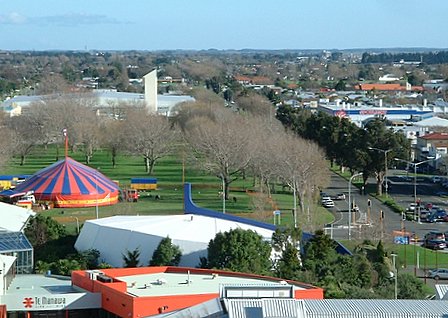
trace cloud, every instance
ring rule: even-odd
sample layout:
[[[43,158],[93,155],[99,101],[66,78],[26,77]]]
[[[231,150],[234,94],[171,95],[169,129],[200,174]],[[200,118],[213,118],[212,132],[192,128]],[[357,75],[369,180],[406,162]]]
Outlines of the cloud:
[[[32,19],[34,23],[46,25],[71,26],[87,25],[108,24],[122,24],[124,23],[114,18],[108,17],[104,15],[100,15],[80,13],[68,13],[68,14],[48,16],[38,17]]]
[[[0,15],[0,24],[23,24],[27,22],[27,18],[24,16],[23,16],[16,12],[11,12],[11,13],[4,15]]]
[[[57,15],[34,17],[26,17],[19,14],[15,12],[5,15],[0,15],[0,24],[21,24],[44,25],[46,26],[51,25],[72,27],[73,26],[88,25],[121,24],[128,24],[129,22],[120,21],[114,18],[103,15],[80,13],[69,13],[65,14]]]

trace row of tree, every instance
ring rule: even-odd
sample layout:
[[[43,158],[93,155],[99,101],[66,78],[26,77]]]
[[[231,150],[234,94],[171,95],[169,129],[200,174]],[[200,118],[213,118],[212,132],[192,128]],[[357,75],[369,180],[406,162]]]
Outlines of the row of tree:
[[[277,118],[287,127],[291,129],[304,138],[317,142],[325,151],[327,157],[332,163],[336,163],[342,168],[347,168],[352,172],[363,172],[364,184],[370,176],[374,176],[377,181],[377,194],[382,195],[382,184],[384,180],[386,166],[390,167],[395,158],[410,160],[410,142],[402,132],[396,132],[386,127],[386,120],[379,118],[374,119],[365,124],[363,128],[357,126],[346,118],[328,115],[322,112],[314,114],[310,110],[294,108],[287,106],[280,106],[277,112]]]
[[[120,153],[144,158],[146,172],[151,175],[158,160],[170,154],[177,154],[179,158],[185,158],[195,167],[216,176],[224,182],[225,199],[229,199],[229,188],[232,182],[247,175],[255,176],[259,181],[260,190],[270,196],[270,185],[279,182],[286,185],[296,193],[302,213],[306,213],[306,219],[312,224],[312,205],[318,191],[328,183],[328,175],[323,152],[316,143],[286,131],[274,117],[272,106],[267,102],[259,103],[260,99],[257,95],[240,97],[244,107],[239,112],[223,107],[222,100],[203,98],[195,102],[181,105],[175,118],[170,119],[164,116],[150,113],[141,105],[112,105],[106,114],[103,109],[97,109],[95,99],[88,95],[64,95],[33,103],[23,115],[3,119],[3,131],[10,136],[6,143],[10,148],[11,154],[21,158],[21,165],[26,164],[26,157],[38,146],[55,145],[59,150],[64,141],[62,131],[67,129],[70,152],[79,151],[83,153],[88,165],[98,148],[110,150],[113,167],[117,164],[117,157]]]
[[[409,62],[423,62],[427,64],[443,64],[448,63],[448,51],[440,51],[436,52],[426,52],[404,53],[381,53],[377,54],[363,53],[361,63],[396,63],[401,61],[401,60]]]

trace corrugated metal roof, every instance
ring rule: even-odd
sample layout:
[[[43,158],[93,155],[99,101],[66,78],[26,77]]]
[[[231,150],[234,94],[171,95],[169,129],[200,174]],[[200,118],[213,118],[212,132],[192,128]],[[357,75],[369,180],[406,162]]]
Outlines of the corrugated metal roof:
[[[302,318],[305,317],[305,310],[303,302],[299,300],[291,299],[262,299],[263,317],[267,318],[290,317]]]
[[[225,299],[225,303],[229,318],[261,318],[259,317],[268,318],[305,318],[305,312],[303,302],[293,299],[279,299],[273,298],[271,299]]]
[[[437,294],[437,299],[439,299],[448,300],[448,285],[444,284],[436,284],[435,286]]]
[[[392,318],[401,317],[442,318],[448,317],[448,301],[408,300],[368,300],[364,299],[350,300],[345,300],[327,299],[325,300],[304,300],[304,302],[308,318],[344,317],[348,318],[353,317],[373,318],[382,317]]]

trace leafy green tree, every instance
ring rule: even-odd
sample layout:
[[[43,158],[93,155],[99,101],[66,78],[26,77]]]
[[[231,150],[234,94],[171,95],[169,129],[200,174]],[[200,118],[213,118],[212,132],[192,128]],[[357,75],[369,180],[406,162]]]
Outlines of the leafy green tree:
[[[300,274],[302,267],[300,261],[300,251],[292,244],[288,244],[283,252],[281,257],[278,261],[276,265],[275,272],[277,277],[294,280],[298,280],[301,276]]]
[[[303,267],[307,270],[310,270],[315,273],[317,278],[320,280],[324,278],[327,274],[331,274],[331,268],[337,258],[337,254],[336,249],[337,243],[333,240],[321,230],[317,230],[312,238],[305,244],[304,249]]]
[[[141,253],[138,247],[136,249],[132,251],[126,250],[125,254],[122,254],[122,256],[124,263],[124,267],[129,268],[134,267],[138,267],[140,254]]]
[[[346,85],[345,81],[341,79],[342,80],[339,80],[335,86],[335,90],[338,91],[345,91],[346,89]]]
[[[385,160],[387,156],[387,165],[389,167],[395,156],[396,157],[403,158],[407,158],[410,151],[410,142],[403,133],[394,131],[386,128],[384,120],[376,119],[365,125],[365,129],[367,133],[367,141],[366,145],[367,151],[371,146],[371,151],[369,151],[369,157],[366,164],[364,174],[368,176],[372,175],[375,176],[377,183],[377,194],[382,195],[382,185],[385,174]],[[380,149],[388,152],[386,157],[383,152],[375,149]]]
[[[180,262],[182,254],[178,246],[173,244],[170,238],[166,237],[166,238],[162,239],[157,248],[154,252],[151,260],[149,264],[151,266],[177,266]]]
[[[94,249],[91,249],[84,251],[73,256],[73,260],[74,259],[80,264],[83,269],[94,269],[98,268],[98,260],[100,256],[100,252],[98,250]]]
[[[421,280],[409,273],[400,273],[397,278],[398,290],[398,299],[425,299],[426,294],[424,290],[424,284]]]
[[[263,240],[261,236],[255,232],[250,230],[234,229],[227,232],[217,234],[209,243],[207,251],[208,255],[206,266],[209,268],[224,269],[232,271],[259,274],[270,274],[271,266],[270,256],[271,252],[271,247],[269,243]]]
[[[301,268],[302,268],[300,252],[300,246],[301,230],[298,228],[277,228],[273,234],[271,244],[277,255],[280,255],[278,260],[275,262],[274,266],[277,277],[296,280],[301,276]]]
[[[52,273],[52,274],[56,274],[66,276],[70,276],[72,271],[81,269],[81,266],[76,260],[72,259],[61,259],[57,261],[52,263],[51,262],[50,269]]]
[[[38,214],[33,218],[32,218],[25,229],[25,233],[31,244],[35,247],[39,247],[52,240],[56,240],[66,235],[65,227],[50,217],[43,216],[42,214]]]

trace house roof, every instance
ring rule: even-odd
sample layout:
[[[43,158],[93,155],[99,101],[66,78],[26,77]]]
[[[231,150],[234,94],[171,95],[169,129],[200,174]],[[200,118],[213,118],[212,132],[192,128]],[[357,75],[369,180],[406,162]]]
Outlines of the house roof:
[[[432,133],[426,134],[420,137],[421,138],[425,140],[448,140],[448,133],[442,133],[434,132],[436,133]]]
[[[385,91],[390,91],[403,90],[407,89],[405,87],[395,83],[386,84],[380,83],[362,83],[357,86],[359,90],[368,91],[372,90]]]
[[[0,224],[0,231],[18,232],[22,230],[25,225],[30,217],[36,214],[31,210],[21,207],[1,202],[0,203],[0,219],[2,220]]]
[[[414,122],[414,126],[425,127],[448,127],[448,120],[438,117],[430,117],[432,118],[428,118],[415,123]]]

